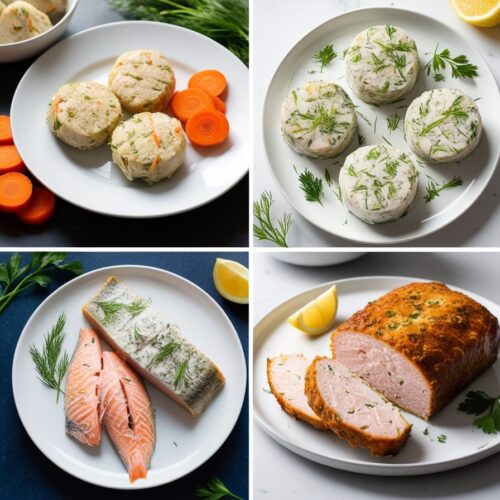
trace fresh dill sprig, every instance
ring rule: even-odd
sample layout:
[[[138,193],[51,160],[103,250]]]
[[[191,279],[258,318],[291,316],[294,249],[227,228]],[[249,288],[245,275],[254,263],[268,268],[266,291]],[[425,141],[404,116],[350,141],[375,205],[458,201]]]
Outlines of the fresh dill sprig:
[[[444,81],[446,77],[439,71],[446,69],[447,64],[451,67],[452,73],[452,78],[473,78],[478,77],[478,67],[470,63],[467,57],[463,54],[455,57],[451,57],[449,49],[445,49],[439,53],[438,52],[439,43],[438,42],[433,53],[426,53],[426,55],[432,55],[431,59],[425,64],[424,68],[427,75],[430,75],[431,71],[434,73],[434,81]]]
[[[305,195],[306,201],[316,202],[320,203],[322,206],[322,202],[321,198],[323,194],[323,181],[320,177],[316,177],[310,170],[306,168],[304,172],[300,173],[299,178],[300,186]]]
[[[428,184],[426,188],[426,194],[424,198],[427,204],[440,195],[440,192],[446,189],[457,187],[463,185],[463,180],[459,177],[455,176],[453,179],[447,182],[437,186],[433,180],[429,180]]]
[[[229,490],[218,477],[214,477],[208,482],[206,486],[198,488],[196,491],[196,497],[208,500],[217,500],[221,499],[225,497],[230,497],[239,500],[243,500],[242,498],[236,495]]]
[[[198,32],[215,40],[227,48],[248,65],[249,55],[249,9],[248,0],[109,0],[111,5],[132,18],[163,22],[181,26]]]
[[[394,131],[398,128],[400,121],[400,117],[397,113],[393,115],[387,117],[387,127],[389,131]]]
[[[464,96],[460,95],[456,97],[450,107],[441,113],[441,117],[425,127],[420,131],[419,136],[425,135],[436,127],[440,125],[451,116],[458,118],[467,118],[468,114],[461,106],[463,97]]]
[[[51,331],[46,334],[41,352],[35,345],[30,346],[30,354],[35,366],[40,381],[52,389],[56,390],[56,403],[58,403],[60,394],[64,393],[61,388],[62,382],[67,370],[69,363],[69,357],[65,350],[61,356],[61,351],[65,336],[64,330],[66,322],[66,316],[63,312],[58,318],[56,323],[51,329]]]
[[[138,299],[131,303],[132,304],[127,304],[114,301],[96,301],[95,304],[100,308],[104,315],[102,322],[106,325],[110,324],[113,320],[117,313],[123,310],[129,313],[133,318],[141,313],[147,308],[149,304],[147,301]]]
[[[182,362],[177,371],[176,376],[174,383],[174,387],[177,389],[178,385],[183,381],[188,365],[188,361],[187,359]]]
[[[287,240],[287,236],[293,221],[291,213],[284,213],[281,219],[276,220],[277,226],[274,225],[271,215],[271,209],[274,202],[271,191],[266,191],[261,194],[260,199],[253,202],[253,214],[259,224],[253,224],[253,233],[256,238],[260,240],[267,240],[281,247],[288,247]]]
[[[168,356],[174,352],[180,345],[179,343],[171,342],[161,348],[158,352],[153,358],[149,364],[150,366],[154,364],[157,364],[161,362]]]
[[[332,44],[328,44],[321,49],[315,54],[314,54],[313,58],[316,63],[321,64],[320,71],[323,72],[324,67],[331,63],[338,55],[334,48]]]

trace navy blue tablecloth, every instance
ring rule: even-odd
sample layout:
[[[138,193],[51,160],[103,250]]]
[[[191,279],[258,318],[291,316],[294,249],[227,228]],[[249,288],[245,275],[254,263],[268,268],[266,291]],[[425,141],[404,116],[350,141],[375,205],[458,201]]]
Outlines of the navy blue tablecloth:
[[[230,490],[243,498],[248,499],[248,400],[246,397],[242,411],[235,427],[227,440],[215,455],[198,469],[187,476],[168,485],[134,492],[110,490],[90,485],[69,475],[50,462],[36,447],[26,433],[17,414],[12,395],[11,378],[12,361],[17,341],[25,324],[35,309],[50,293],[69,279],[70,275],[58,275],[57,281],[47,290],[39,289],[27,292],[15,299],[0,317],[0,335],[1,339],[0,358],[0,499],[29,499],[98,498],[115,499],[130,498],[174,500],[194,499],[196,488],[203,485],[214,476],[220,477]],[[222,298],[215,289],[212,279],[212,269],[216,257],[229,258],[248,266],[248,254],[243,252],[231,252],[213,253],[205,252],[139,253],[118,252],[114,253],[71,253],[72,258],[81,261],[86,271],[112,265],[127,264],[136,264],[152,266],[168,270],[191,280],[212,296],[224,309],[237,331],[248,361],[248,307],[231,303]],[[5,262],[10,254],[0,253],[0,262]],[[22,254],[26,260],[30,254]]]

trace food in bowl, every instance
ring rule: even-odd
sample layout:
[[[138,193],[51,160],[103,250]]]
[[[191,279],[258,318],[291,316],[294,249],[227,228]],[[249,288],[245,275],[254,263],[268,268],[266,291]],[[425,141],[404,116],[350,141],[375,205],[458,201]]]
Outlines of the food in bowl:
[[[0,44],[8,44],[23,41],[37,36],[49,30],[52,26],[52,22],[48,16],[29,3],[24,1],[15,1],[4,8],[0,8]]]

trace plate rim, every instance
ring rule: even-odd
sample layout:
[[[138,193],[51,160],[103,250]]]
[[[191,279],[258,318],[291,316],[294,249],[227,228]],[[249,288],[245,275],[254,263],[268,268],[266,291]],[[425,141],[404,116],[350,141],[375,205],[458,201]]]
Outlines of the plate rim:
[[[365,244],[373,244],[383,246],[396,245],[413,241],[429,236],[443,229],[463,215],[476,203],[490,183],[493,176],[497,170],[500,158],[500,147],[498,147],[494,165],[483,186],[476,196],[465,209],[457,213],[441,226],[427,230],[419,235],[391,237],[390,241],[374,241],[367,237],[361,237],[353,238],[339,234],[323,227],[309,216],[305,214],[291,201],[289,196],[275,175],[270,158],[268,144],[270,140],[265,133],[266,128],[265,111],[268,105],[270,91],[278,75],[291,55],[304,40],[326,25],[341,18],[359,14],[370,11],[379,12],[384,10],[413,15],[436,22],[453,33],[456,37],[465,38],[454,28],[447,25],[440,20],[414,10],[395,7],[370,7],[353,9],[334,16],[316,26],[298,39],[288,51],[276,68],[267,86],[262,112],[260,127],[260,132],[263,138],[265,154],[267,160],[266,164],[274,182],[289,205],[302,217],[316,228],[330,235],[349,241]],[[466,37],[466,42],[485,65],[491,77],[496,80],[486,59],[473,43]],[[497,97],[500,101],[500,89],[497,83]]]
[[[327,457],[316,452],[305,448],[294,440],[287,437],[266,422],[264,417],[253,404],[253,417],[263,431],[278,443],[296,454],[314,462],[333,468],[356,473],[383,476],[415,476],[455,469],[479,461],[500,451],[500,440],[494,445],[477,450],[472,454],[447,460],[442,460],[421,464],[397,464],[370,462]],[[257,336],[258,331],[264,330],[266,324],[274,316],[279,314],[279,310],[301,297],[315,291],[319,293],[331,285],[357,283],[365,281],[386,281],[395,280],[399,282],[431,282],[436,280],[418,277],[394,275],[375,275],[371,276],[358,276],[328,281],[308,288],[282,301],[259,319],[253,327],[253,338],[252,349],[254,354],[256,340],[267,337],[269,333],[262,332]],[[447,282],[445,284],[454,290],[472,295],[480,300],[493,305],[500,310],[500,304],[471,291]],[[255,356],[253,356],[252,365],[252,399],[256,390],[255,385]]]
[[[29,79],[31,70],[35,65],[40,64],[40,60],[45,57],[49,57],[52,51],[56,50],[59,46],[95,30],[105,30],[120,25],[143,25],[145,26],[156,25],[166,29],[178,30],[199,38],[205,43],[209,43],[219,47],[225,51],[233,60],[249,73],[248,67],[235,55],[220,43],[196,31],[176,25],[156,21],[138,20],[126,20],[101,24],[90,27],[64,38],[53,45],[37,57],[25,72],[17,85],[11,102],[10,113],[12,116],[17,102],[21,97],[18,91],[24,83]],[[144,215],[130,215],[119,213],[111,213],[94,207],[86,206],[81,203],[77,203],[68,196],[55,193],[55,195],[74,206],[92,213],[113,217],[129,219],[152,219],[173,216],[194,210],[210,203],[221,197],[234,187],[248,174],[250,161],[246,161],[245,166],[242,170],[239,176],[235,177],[234,182],[223,189],[210,198],[199,202],[192,206],[171,211]],[[12,119],[12,129],[13,137],[19,136],[17,124],[17,120]],[[240,146],[243,152],[248,149],[251,135],[247,135],[245,143]],[[30,173],[41,183],[46,186],[42,179],[27,166]],[[22,130],[22,126],[19,123],[19,129]]]
[[[167,270],[151,266],[135,264],[121,264],[113,266],[107,266],[94,269],[72,279],[59,287],[46,297],[31,314],[17,340],[11,368],[11,387],[16,411],[25,431],[35,446],[51,463],[71,476],[88,483],[105,488],[124,491],[149,489],[169,484],[188,475],[206,463],[226,442],[234,428],[241,414],[247,390],[248,380],[248,369],[242,344],[236,329],[222,307],[207,292],[194,282],[180,275]],[[160,480],[153,484],[142,483],[136,484],[131,483],[124,486],[102,484],[101,482],[79,475],[74,471],[68,469],[64,464],[56,463],[39,444],[37,440],[28,429],[24,419],[19,410],[18,401],[16,397],[16,367],[22,354],[19,347],[21,340],[39,312],[56,293],[62,293],[66,287],[73,286],[80,280],[101,273],[121,270],[144,271],[163,274],[170,278],[178,279],[185,285],[192,287],[206,297],[211,305],[215,306],[222,318],[227,324],[236,340],[241,364],[243,368],[244,381],[237,412],[234,421],[228,427],[224,437],[218,446],[201,462],[165,481]]]

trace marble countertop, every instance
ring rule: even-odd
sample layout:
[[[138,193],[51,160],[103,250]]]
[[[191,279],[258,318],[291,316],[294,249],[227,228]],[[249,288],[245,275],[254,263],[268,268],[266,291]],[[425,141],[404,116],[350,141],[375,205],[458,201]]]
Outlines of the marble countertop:
[[[254,420],[253,433],[253,491],[255,500],[272,500],[313,498],[317,500],[400,499],[425,499],[484,500],[500,498],[500,483],[498,479],[500,453],[474,464],[452,471],[423,476],[407,477],[382,477],[356,474],[326,467],[307,460],[287,450],[268,436]],[[330,280],[357,276],[378,275],[413,276],[443,281],[481,295],[493,301],[499,302],[498,285],[500,278],[500,253],[370,253],[356,260],[339,266],[318,268],[297,267],[277,261],[270,253],[256,251],[253,257],[254,285],[254,324],[277,305],[300,292]]]
[[[350,10],[367,7],[398,7],[429,14],[462,33],[482,53],[499,83],[500,79],[500,27],[489,29],[478,29],[463,22],[455,16],[448,1],[444,0],[329,0],[313,0],[306,2],[299,0],[255,0],[253,11],[254,122],[255,145],[254,152],[253,194],[255,200],[263,190],[272,190],[277,213],[291,210],[271,176],[264,148],[261,126],[263,104],[266,92],[274,71],[293,45],[305,35],[327,19]],[[498,204],[498,186],[500,182],[500,172],[498,168],[489,185],[475,204],[457,220],[438,232],[402,246],[444,247],[467,246],[487,247],[500,245],[500,208]],[[331,235],[315,227],[293,210],[294,224],[289,235],[289,245],[301,247],[350,247],[359,245],[351,241]],[[278,37],[276,21],[282,19],[287,23],[281,25]],[[267,242],[255,242],[259,246],[273,246]]]

